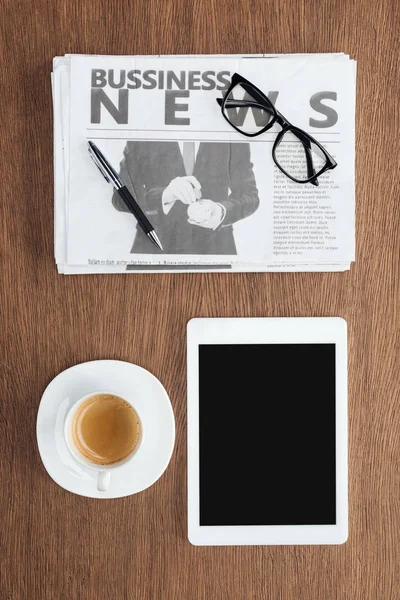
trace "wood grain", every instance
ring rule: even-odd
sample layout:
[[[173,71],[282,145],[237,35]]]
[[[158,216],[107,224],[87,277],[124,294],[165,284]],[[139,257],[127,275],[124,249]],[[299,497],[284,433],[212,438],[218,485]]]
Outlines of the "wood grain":
[[[398,600],[400,596],[400,479],[399,344],[399,128],[399,3],[394,0],[364,3],[360,0],[295,0],[285,3],[275,0],[139,0],[135,2],[87,0],[0,0],[0,70],[1,292],[0,530],[1,572],[0,598],[10,600],[273,600]],[[319,52],[345,51],[358,60],[357,142],[357,259],[350,272],[342,274],[193,274],[122,276],[58,276],[53,261],[52,113],[50,75],[52,56],[71,52],[113,54],[277,52]],[[186,540],[186,416],[185,325],[192,316],[343,316],[349,323],[349,444],[350,540],[342,547],[280,547],[194,548]],[[99,358],[116,358],[140,364],[160,378],[171,396],[177,420],[176,448],[170,466],[159,482],[138,496],[105,502],[78,497],[59,488],[46,474],[36,449],[35,428],[36,413],[43,389],[58,372],[78,362]]]

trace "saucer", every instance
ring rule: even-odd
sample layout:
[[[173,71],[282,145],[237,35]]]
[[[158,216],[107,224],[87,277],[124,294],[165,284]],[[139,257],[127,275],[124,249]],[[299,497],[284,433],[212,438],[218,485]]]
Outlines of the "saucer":
[[[158,480],[168,465],[173,451],[175,436],[175,422],[172,407],[166,391],[158,379],[145,369],[130,363],[114,360],[99,360],[76,365],[64,371],[54,378],[47,387],[41,399],[37,419],[37,442],[42,461],[50,477],[59,485],[70,492],[92,498],[118,498],[137,493],[149,487]],[[108,491],[102,492],[97,490],[97,472],[85,467],[76,461],[66,446],[64,435],[64,423],[66,414],[72,405],[85,395],[100,389],[111,392],[131,401],[140,416],[143,426],[143,440],[133,460],[111,472],[111,479]]]

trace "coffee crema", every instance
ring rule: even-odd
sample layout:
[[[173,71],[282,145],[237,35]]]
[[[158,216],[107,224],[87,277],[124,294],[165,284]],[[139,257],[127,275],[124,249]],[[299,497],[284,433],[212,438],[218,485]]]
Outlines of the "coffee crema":
[[[121,461],[130,455],[135,449],[140,441],[141,433],[140,421],[136,412],[130,404],[118,396],[111,394],[100,394],[89,397],[79,408],[73,418],[72,427],[72,436],[75,446],[84,457],[95,464],[108,465]]]

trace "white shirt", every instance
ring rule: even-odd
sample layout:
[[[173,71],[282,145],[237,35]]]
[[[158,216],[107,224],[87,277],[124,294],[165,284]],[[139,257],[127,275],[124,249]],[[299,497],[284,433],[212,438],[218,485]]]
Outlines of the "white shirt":
[[[199,146],[200,142],[196,141],[195,144],[195,160],[196,160],[199,148]],[[183,158],[183,141],[179,141],[178,143],[179,145],[180,151]]]
[[[164,214],[168,214],[169,212],[172,208],[175,202],[175,200],[167,202],[163,194],[162,199],[162,206]],[[200,142],[196,141],[195,142],[195,161],[196,161],[199,148]],[[182,157],[183,159],[183,146],[184,142],[182,141],[178,141],[179,147]]]

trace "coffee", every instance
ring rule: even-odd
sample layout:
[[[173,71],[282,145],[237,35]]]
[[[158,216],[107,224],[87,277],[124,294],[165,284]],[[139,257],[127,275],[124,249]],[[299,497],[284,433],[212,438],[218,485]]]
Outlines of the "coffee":
[[[99,394],[90,397],[80,405],[72,421],[72,436],[75,446],[84,457],[94,463],[102,465],[109,465],[122,460],[130,455],[135,449],[140,441],[141,429],[139,418],[133,407],[123,399],[113,394]]]

